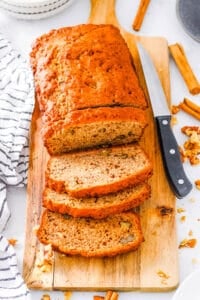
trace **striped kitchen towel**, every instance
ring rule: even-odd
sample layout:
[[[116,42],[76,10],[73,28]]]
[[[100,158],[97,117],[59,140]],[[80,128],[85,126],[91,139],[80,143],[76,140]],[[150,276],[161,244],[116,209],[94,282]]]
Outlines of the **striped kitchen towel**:
[[[30,122],[34,104],[34,93],[33,78],[31,70],[25,59],[13,49],[11,44],[0,32],[0,299],[29,299],[29,292],[24,283],[17,266],[17,258],[13,246],[9,245],[8,241],[3,235],[3,231],[10,216],[10,212],[7,204],[6,195],[6,190],[8,185],[13,185],[19,187],[25,186],[27,180],[27,174],[29,153],[28,143]]]

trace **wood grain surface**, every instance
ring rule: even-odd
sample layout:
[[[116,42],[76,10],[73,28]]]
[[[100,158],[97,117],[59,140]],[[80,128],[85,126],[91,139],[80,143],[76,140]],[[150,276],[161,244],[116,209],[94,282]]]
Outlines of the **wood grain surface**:
[[[38,267],[38,262],[44,250],[42,245],[38,243],[33,228],[38,224],[42,208],[41,203],[41,198],[44,182],[44,173],[47,157],[47,153],[43,146],[40,133],[41,123],[38,106],[36,104],[32,122],[30,153],[30,163],[27,196],[28,197],[26,229],[26,242],[24,258],[24,265],[23,274],[28,287],[32,289],[57,290],[93,290],[97,291],[110,289],[123,290],[133,290],[138,289],[156,291],[167,291],[175,288],[178,284],[178,255],[176,234],[175,211],[175,198],[170,189],[167,182],[164,171],[154,123],[150,105],[148,111],[148,117],[149,125],[146,129],[143,137],[141,143],[148,153],[153,162],[154,173],[150,181],[152,188],[152,193],[151,198],[140,207],[140,212],[145,241],[138,251],[112,258],[95,258],[89,259],[87,258],[64,256],[54,252],[52,268],[47,272],[42,272],[40,267]],[[119,28],[127,43],[132,54],[135,67],[142,85],[148,97],[142,70],[136,46],[136,41],[139,40],[151,55],[160,76],[167,99],[170,103],[170,86],[168,52],[168,46],[165,39],[157,37],[137,37],[121,28],[115,16],[115,0],[91,0],[91,12],[88,22],[97,24],[102,23],[106,23],[113,24]]]

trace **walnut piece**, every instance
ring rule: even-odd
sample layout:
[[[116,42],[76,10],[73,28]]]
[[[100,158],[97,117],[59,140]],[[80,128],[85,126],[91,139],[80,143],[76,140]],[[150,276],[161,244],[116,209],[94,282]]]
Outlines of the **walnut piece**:
[[[186,239],[182,240],[180,244],[179,243],[179,248],[194,248],[196,246],[197,242],[198,241],[194,238],[192,239]]]
[[[13,246],[15,246],[17,242],[17,239],[16,239],[10,238],[12,239],[8,239],[9,244]]]
[[[195,165],[200,164],[200,126],[183,126],[181,130],[188,138],[184,144],[182,150],[180,147],[180,151],[182,159],[184,162],[187,158],[190,161],[191,165]]]
[[[200,190],[200,179],[197,179],[195,182],[196,188]]]

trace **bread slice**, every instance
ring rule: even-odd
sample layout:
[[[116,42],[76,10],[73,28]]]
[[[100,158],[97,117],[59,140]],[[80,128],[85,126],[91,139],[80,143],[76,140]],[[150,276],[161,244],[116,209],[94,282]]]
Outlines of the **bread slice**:
[[[43,138],[44,144],[50,154],[58,154],[75,150],[89,148],[101,145],[115,145],[131,143],[139,140],[143,133],[144,129],[147,125],[146,115],[144,111],[140,109],[131,107],[101,107],[89,109],[79,110],[66,114],[64,119],[58,115],[57,110],[50,109],[45,114],[43,118],[44,123],[43,130]]]
[[[65,254],[72,255],[79,255],[87,257],[96,257],[113,256],[130,251],[136,250],[144,240],[138,215],[132,212],[122,213],[118,214],[99,220],[88,218],[74,218],[68,215],[64,215],[46,210],[45,209],[42,216],[40,226],[37,232],[37,236],[40,242],[44,244],[51,244],[53,249]]]
[[[50,103],[56,106],[57,111],[61,114],[65,114],[71,111],[82,109],[95,107],[116,106],[130,106],[142,108],[146,108],[147,104],[146,100],[133,66],[130,52],[127,45],[118,28],[108,24],[101,25],[91,24],[83,24],[75,26],[59,28],[42,35],[35,42],[30,53],[31,63],[34,74],[36,93],[36,98],[42,111],[46,110]]]
[[[78,198],[72,197],[66,193],[58,193],[51,189],[47,188],[44,190],[43,197],[43,206],[52,211],[57,212],[64,214],[68,214],[74,217],[90,217],[98,219],[107,217],[107,216],[129,210],[140,205],[142,203],[150,196],[150,187],[147,183],[143,183],[133,187],[125,189],[117,193],[115,193],[98,197],[84,198]]]
[[[46,175],[46,183],[48,187],[53,189],[59,193],[66,192],[70,195],[76,197],[89,197],[103,195],[116,192],[128,187],[135,185],[147,179],[152,173],[152,165],[144,150],[136,143],[125,146],[121,146],[95,149],[91,150],[65,154],[58,156],[51,156],[47,164]]]

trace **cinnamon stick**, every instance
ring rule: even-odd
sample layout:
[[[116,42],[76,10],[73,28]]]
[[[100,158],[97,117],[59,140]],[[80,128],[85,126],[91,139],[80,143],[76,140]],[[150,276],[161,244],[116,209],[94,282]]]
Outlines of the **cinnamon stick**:
[[[177,44],[170,45],[169,48],[171,54],[187,86],[191,94],[195,95],[196,94],[200,93],[200,84],[195,75],[189,63],[184,50],[182,46],[180,44],[176,43]]]
[[[107,291],[105,296],[105,300],[110,300],[113,293],[113,291]]]
[[[136,31],[139,31],[141,27],[143,20],[149,4],[150,2],[150,0],[140,0],[139,6],[133,22],[132,28]]]
[[[200,106],[197,105],[188,99],[186,98],[184,98],[183,102],[179,104],[179,106],[182,110],[199,120],[200,120]]]
[[[105,300],[118,300],[118,293],[117,293],[113,291],[107,291],[105,296]]]
[[[200,120],[200,114],[198,114],[198,113],[194,111],[183,102],[183,103],[180,104],[181,109],[192,116],[199,120]]]
[[[111,297],[110,300],[118,300],[118,293],[114,292],[113,292]]]
[[[193,110],[199,113],[200,115],[200,106],[197,105],[193,102],[187,98],[184,98],[184,103]]]

